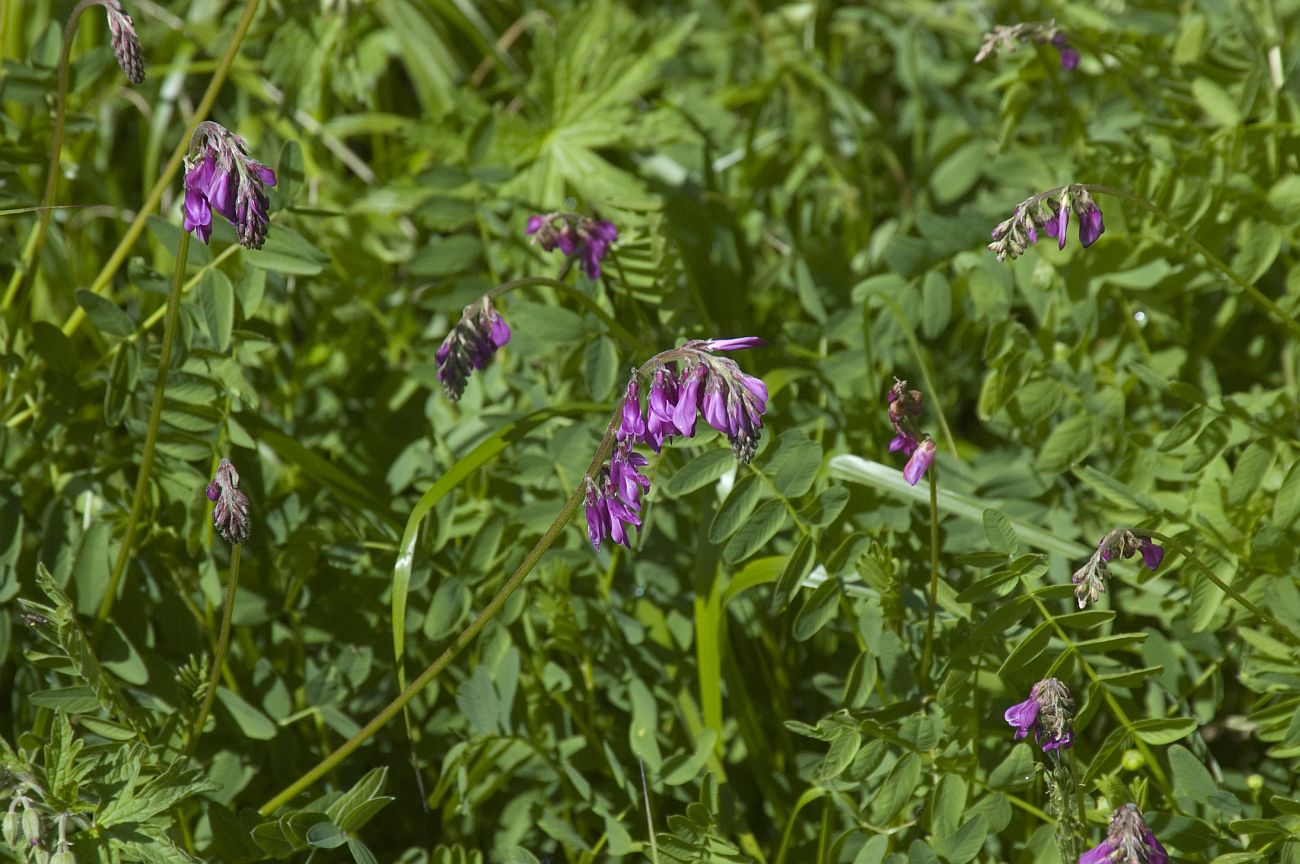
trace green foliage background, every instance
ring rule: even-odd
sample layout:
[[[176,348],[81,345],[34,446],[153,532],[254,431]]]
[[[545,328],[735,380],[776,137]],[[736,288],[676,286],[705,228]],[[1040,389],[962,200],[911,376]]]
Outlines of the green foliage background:
[[[1049,673],[1073,689],[1079,707],[1071,762],[1088,818],[1083,848],[1101,841],[1112,809],[1132,800],[1179,861],[1295,861],[1300,820],[1300,593],[1296,580],[1300,486],[1296,314],[1300,309],[1297,0],[1059,3],[492,2],[457,0],[266,0],[256,14],[210,112],[279,173],[266,249],[244,251],[223,222],[207,248],[193,244],[145,523],[107,627],[94,624],[131,505],[179,232],[180,175],[166,184],[156,213],[142,204],[185,132],[246,7],[236,2],[125,2],[141,33],[149,78],[132,89],[115,66],[100,8],[89,8],[74,38],[59,204],[38,267],[0,324],[0,660],[3,806],[39,814],[46,846],[5,846],[0,858],[44,861],[62,817],[76,860],[605,861],[1057,861],[1040,751],[1013,738],[1000,714]],[[504,610],[399,719],[271,818],[255,811],[361,727],[486,604],[578,485],[632,366],[686,338],[762,335],[772,346],[735,357],[772,390],[760,454],[745,468],[707,434],[651,458],[654,488],[635,548],[594,551],[572,523]],[[44,187],[61,32],[71,1],[0,0],[0,278],[18,268]],[[223,454],[239,466],[255,525],[243,555],[232,648],[212,724],[191,759],[182,754],[218,629],[229,546],[213,534],[204,487]],[[990,230],[1030,194],[1071,182],[1105,184],[1146,200],[1174,224],[1133,202],[1098,194],[1107,233],[1089,250],[1046,242],[1002,265],[985,248]],[[497,302],[515,338],[452,404],[439,392],[433,354],[463,306],[497,284],[524,276],[562,277],[570,288],[520,288]],[[621,241],[596,284],[526,242],[527,215],[561,208],[615,221]],[[925,425],[939,441],[936,547],[927,488],[901,482],[883,398],[895,375],[926,391]],[[1156,573],[1119,561],[1100,606],[1078,612],[1068,579],[1107,530],[1137,525],[1176,539]],[[1067,72],[1050,46],[1029,44],[973,65],[984,30],[1054,16],[1084,60]],[[922,665],[933,552],[940,573],[933,658]],[[148,216],[118,269],[109,259],[137,215]],[[1278,304],[1272,313],[1242,293],[1242,281]],[[403,530],[418,538],[401,566]]]

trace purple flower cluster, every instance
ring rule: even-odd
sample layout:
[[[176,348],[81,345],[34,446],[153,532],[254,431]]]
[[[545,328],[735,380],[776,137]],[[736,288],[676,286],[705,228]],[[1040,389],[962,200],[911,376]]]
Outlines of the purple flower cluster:
[[[632,449],[635,442],[659,452],[665,442],[677,437],[693,438],[699,416],[729,439],[736,458],[745,464],[752,459],[759,439],[768,395],[766,385],[758,378],[747,375],[731,360],[712,353],[761,346],[767,343],[755,336],[720,340],[694,340],[657,356],[631,376],[620,407],[614,449],[609,463],[587,479],[584,500],[589,539],[597,551],[605,537],[630,547],[628,527],[640,527],[641,493],[649,489],[650,481],[639,471],[648,461]],[[643,410],[640,394],[640,379],[648,374],[652,383]]]
[[[1014,736],[1016,740],[1024,738],[1033,730],[1037,742],[1044,752],[1070,747],[1073,739],[1072,727],[1074,704],[1071,694],[1062,682],[1054,678],[1047,678],[1034,685],[1029,698],[1008,708],[1004,713],[1005,721],[1017,730]]]
[[[125,11],[118,0],[101,0],[106,12],[112,49],[120,66],[130,82],[138,85],[144,81],[145,75],[141,44],[130,15]]]
[[[1170,856],[1147,825],[1136,805],[1129,803],[1121,806],[1115,811],[1105,840],[1079,857],[1078,864],[1167,864]]]
[[[186,164],[183,230],[192,232],[206,245],[210,240],[214,210],[231,222],[241,245],[251,249],[260,249],[264,242],[269,224],[269,203],[264,187],[277,185],[277,178],[272,169],[249,157],[245,140],[213,122],[205,120],[196,130]]]
[[[585,274],[592,280],[598,280],[601,275],[601,263],[611,245],[618,239],[618,230],[612,222],[556,212],[548,214],[531,216],[528,221],[526,232],[544,250],[548,252],[558,248],[571,259],[577,257]]]
[[[1083,609],[1090,603],[1096,602],[1105,590],[1108,575],[1107,564],[1117,555],[1127,558],[1139,553],[1146,567],[1154,572],[1163,560],[1164,550],[1147,536],[1138,534],[1129,529],[1116,529],[1106,534],[1099,542],[1097,549],[1085,564],[1072,575],[1072,581],[1076,586],[1075,595],[1079,608]]]
[[[238,489],[239,482],[239,474],[228,458],[222,458],[216,470],[215,476],[207,488],[206,493],[209,500],[215,502],[213,513],[213,521],[215,529],[231,544],[242,544],[248,539],[250,528],[247,497]]]
[[[1056,25],[1053,20],[1044,22],[1025,22],[1008,26],[998,26],[983,35],[981,47],[973,62],[979,63],[994,53],[1014,51],[1018,43],[1027,41],[1039,44],[1050,43],[1059,53],[1061,67],[1067,70],[1075,70],[1081,59],[1078,51],[1069,46],[1067,37]]]
[[[888,411],[890,420],[896,434],[889,444],[889,452],[900,452],[909,458],[903,470],[904,479],[911,485],[916,485],[932,464],[937,448],[930,436],[919,431],[916,421],[923,409],[923,394],[918,390],[910,389],[907,381],[896,379],[888,394]]]
[[[1086,248],[1091,246],[1105,231],[1102,213],[1085,187],[1079,184],[1072,184],[1032,196],[1016,206],[1012,216],[998,225],[992,232],[993,241],[987,247],[1002,261],[1009,257],[1015,259],[1024,253],[1028,246],[1037,243],[1039,229],[1058,241],[1058,249],[1065,249],[1067,230],[1071,211],[1079,218],[1078,234],[1081,245]]]
[[[463,309],[460,321],[453,327],[436,352],[437,376],[447,397],[455,401],[463,394],[466,382],[472,371],[484,368],[496,351],[507,343],[511,337],[511,330],[492,305],[489,297],[485,296]]]

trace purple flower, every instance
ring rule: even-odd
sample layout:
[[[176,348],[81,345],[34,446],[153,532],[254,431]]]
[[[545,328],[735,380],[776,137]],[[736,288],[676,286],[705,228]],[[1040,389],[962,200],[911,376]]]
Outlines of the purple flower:
[[[1068,70],[1074,70],[1078,65],[1081,59],[1078,51],[1068,45],[1067,37],[1062,33],[1058,32],[1051,40],[1051,44],[1058,50],[1060,57],[1060,63],[1062,68]]]
[[[1137,534],[1132,529],[1116,529],[1102,536],[1097,549],[1085,564],[1072,575],[1072,581],[1076,586],[1076,599],[1080,609],[1084,608],[1091,602],[1095,602],[1105,590],[1109,563],[1118,555],[1128,559],[1139,553],[1146,567],[1154,571],[1163,560],[1164,550],[1147,536]]]
[[[619,438],[628,437],[642,439],[646,432],[646,424],[642,414],[639,397],[638,373],[634,371],[627,385],[621,410],[621,422],[618,434]]]
[[[493,307],[489,297],[484,297],[464,308],[460,321],[455,325],[437,350],[435,357],[438,367],[437,376],[448,398],[458,400],[463,393],[466,382],[472,371],[484,368],[497,350],[507,344],[511,336],[510,328]]]
[[[601,262],[618,237],[617,227],[611,222],[556,212],[529,216],[525,233],[546,252],[559,248],[569,259],[577,258],[584,273],[593,281],[601,277]]]
[[[1156,570],[1159,565],[1162,561],[1164,556],[1164,552],[1163,548],[1155,544],[1148,537],[1141,537],[1138,549],[1145,565],[1152,571]]]
[[[1044,752],[1071,747],[1073,738],[1072,723],[1074,703],[1068,689],[1058,679],[1048,678],[1035,684],[1028,699],[1009,707],[1004,713],[1004,718],[1008,724],[1016,728],[1014,738],[1018,740],[1024,738],[1032,731],[1036,741]]]
[[[641,491],[648,490],[651,484],[650,479],[640,473],[640,469],[648,464],[646,458],[632,449],[633,438],[621,438],[615,446],[610,463],[610,478],[612,487],[624,504],[639,511]]]
[[[915,420],[923,411],[923,395],[919,390],[911,389],[907,381],[895,379],[887,395],[888,415],[896,433],[887,446],[890,452],[901,452],[904,456],[913,457],[921,444],[921,435]],[[922,475],[926,468],[920,468]]]
[[[1119,806],[1114,813],[1105,840],[1097,846],[1082,854],[1079,859],[1079,864],[1156,864],[1168,864],[1168,854],[1145,822],[1136,805],[1130,803]]]
[[[131,17],[122,7],[119,0],[101,0],[106,12],[112,48],[119,65],[131,83],[138,84],[144,82],[145,74],[141,45]]]
[[[207,498],[215,503],[212,516],[215,529],[231,544],[242,544],[247,540],[250,529],[248,514],[248,501],[245,495],[238,490],[239,474],[228,458],[221,458],[213,479],[206,489]]]
[[[909,433],[905,432],[899,432],[895,436],[889,443],[888,448],[890,452],[902,452],[904,456],[911,456],[919,446],[919,442]]]
[[[595,479],[587,477],[584,505],[588,528],[588,535],[593,548],[598,551],[603,539],[609,538],[617,543],[631,548],[627,530],[629,526],[641,527],[638,509],[624,503],[613,487],[610,468],[602,467]]]
[[[673,424],[678,433],[686,437],[693,437],[695,433],[695,425],[700,404],[701,388],[708,370],[701,363],[684,371],[679,381],[680,389],[673,413]]]
[[[658,453],[664,440],[677,433],[674,417],[678,394],[678,383],[674,370],[667,366],[662,366],[655,371],[647,404],[646,427],[644,442]]]
[[[709,351],[724,351],[737,350],[767,346],[767,341],[759,337],[736,337],[738,338],[704,340],[702,347]]]
[[[1086,248],[1092,245],[1104,232],[1104,225],[1101,211],[1095,204],[1090,201],[1088,206],[1084,208],[1080,214],[1079,237],[1082,246]]]
[[[937,449],[934,440],[927,436],[913,452],[903,470],[903,477],[909,484],[915,486],[924,475],[932,463]]]
[[[1068,206],[1060,206],[1052,217],[1046,222],[1045,231],[1048,236],[1058,239],[1058,249],[1063,250],[1066,244],[1066,232],[1068,225],[1070,211]]]
[[[1039,706],[1032,696],[1028,699],[1008,708],[1004,713],[1004,717],[1007,723],[1017,729],[1014,738],[1017,740],[1025,738],[1035,725],[1039,711]]]
[[[243,139],[213,122],[205,121],[198,126],[191,144],[191,153],[186,157],[185,192],[183,229],[194,233],[205,245],[211,240],[213,210],[232,223],[239,243],[247,248],[260,249],[264,242],[269,224],[269,202],[264,187],[277,185],[274,171],[250,157]]]

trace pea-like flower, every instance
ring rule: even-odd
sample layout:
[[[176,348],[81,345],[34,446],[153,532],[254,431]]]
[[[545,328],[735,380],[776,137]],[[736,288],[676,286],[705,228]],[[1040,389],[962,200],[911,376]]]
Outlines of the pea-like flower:
[[[240,480],[238,472],[228,458],[221,458],[214,477],[206,491],[208,499],[214,502],[213,517],[214,528],[231,544],[242,544],[247,540],[250,530],[248,511],[248,499],[238,488]]]
[[[269,202],[264,187],[277,185],[277,178],[272,169],[249,157],[246,141],[213,121],[203,121],[196,130],[185,163],[184,230],[192,232],[206,245],[211,239],[213,210],[232,223],[239,243],[247,248],[260,249],[264,243],[269,224]]]
[[[917,419],[922,412],[924,400],[921,392],[910,387],[907,381],[896,379],[887,396],[888,415],[895,432],[888,446],[889,452],[900,452],[909,458],[903,470],[904,479],[911,485],[916,485],[928,470],[933,462],[937,449],[935,442],[929,435],[920,431]]]
[[[1008,708],[1004,713],[1004,718],[1009,725],[1016,728],[1014,739],[1023,739],[1032,731],[1038,744],[1044,752],[1070,747],[1073,739],[1072,725],[1074,710],[1073,698],[1063,683],[1054,678],[1047,678],[1034,685],[1029,698]]]
[[[713,352],[758,347],[767,343],[756,337],[721,340],[694,340],[658,355],[633,372],[618,410],[615,444],[609,463],[585,479],[584,505],[589,539],[597,551],[605,537],[630,547],[629,528],[641,526],[641,495],[650,489],[650,479],[640,472],[648,461],[633,449],[635,442],[659,451],[664,443],[678,437],[694,437],[699,417],[728,437],[737,460],[745,463],[752,459],[759,439],[769,391],[761,380],[743,372],[734,361]],[[644,410],[640,398],[640,379],[647,377],[652,381]]]
[[[1076,600],[1080,609],[1098,600],[1101,594],[1105,592],[1108,575],[1107,565],[1117,554],[1127,559],[1138,553],[1146,567],[1154,572],[1164,558],[1164,549],[1152,541],[1150,537],[1139,534],[1129,529],[1116,529],[1103,536],[1096,550],[1086,563],[1072,575],[1072,582],[1077,586],[1075,590]]]
[[[1080,62],[1080,56],[1077,50],[1069,46],[1066,34],[1052,20],[1039,22],[1024,22],[1007,26],[996,26],[990,31],[983,34],[981,47],[974,60],[977,64],[996,52],[1012,53],[1020,42],[1032,42],[1038,44],[1051,44],[1058,51],[1061,67],[1067,70],[1074,70]]]
[[[601,275],[601,263],[610,248],[618,239],[618,230],[612,222],[571,214],[555,212],[548,214],[534,215],[529,218],[525,233],[546,252],[559,248],[570,259],[577,258],[585,274],[592,280],[598,280]]]
[[[1015,259],[1024,253],[1028,246],[1037,242],[1039,230],[1058,241],[1058,248],[1064,250],[1070,216],[1072,211],[1079,221],[1078,235],[1081,245],[1086,248],[1094,244],[1105,231],[1102,213],[1084,185],[1072,184],[1034,195],[1017,205],[1011,217],[999,224],[992,232],[992,241],[987,247],[1002,261],[1009,257]]]
[[[490,298],[485,296],[463,308],[461,319],[445,338],[436,352],[437,376],[447,397],[455,401],[463,394],[466,382],[472,371],[484,368],[497,350],[507,344],[511,336],[511,330],[492,305]]]
[[[1128,803],[1120,806],[1115,811],[1105,840],[1079,857],[1078,864],[1167,864],[1170,856],[1145,822],[1139,809],[1134,804]]]

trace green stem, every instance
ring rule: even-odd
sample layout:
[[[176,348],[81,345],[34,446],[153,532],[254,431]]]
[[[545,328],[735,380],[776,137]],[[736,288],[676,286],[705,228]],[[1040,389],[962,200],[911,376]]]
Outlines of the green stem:
[[[631,333],[621,325],[592,299],[583,292],[563,281],[547,277],[524,277],[499,284],[486,293],[488,298],[495,298],[520,288],[539,286],[550,286],[575,299],[603,322],[611,334],[628,344],[642,346],[646,344],[644,340]]]
[[[919,679],[926,685],[930,680],[930,664],[932,655],[934,630],[936,619],[937,593],[939,574],[939,518],[937,500],[937,469],[933,469],[929,472],[930,490],[930,526],[931,568],[928,607],[928,619]]]
[[[901,326],[904,337],[916,359],[926,390],[926,398],[934,405],[943,436],[954,458],[960,459],[955,442],[939,399],[920,346],[913,332],[912,327],[901,307],[892,297],[882,293],[870,294],[880,300],[892,313]]]
[[[95,632],[99,632],[111,612],[132,549],[132,545],[146,497],[161,417],[171,354],[179,311],[181,289],[187,261],[190,236],[189,232],[182,232],[176,258],[176,263],[172,286],[169,296],[163,336],[147,430],[129,517],[117,558],[110,576],[109,585],[96,615]]]
[[[55,113],[47,169],[46,184],[37,222],[25,245],[20,263],[14,270],[0,306],[0,312],[8,311],[25,279],[36,272],[38,259],[53,212],[52,207],[57,190],[60,158],[64,137],[71,46],[80,17],[88,6],[98,4],[102,0],[82,0],[73,9],[65,26],[61,51],[57,69],[57,83]]]
[[[261,816],[268,816],[332,769],[372,737],[385,725],[401,712],[412,699],[437,677],[499,612],[556,539],[584,497],[586,478],[596,472],[610,453],[619,418],[617,410],[583,478],[563,506],[559,514],[505,583],[479,614],[432,663],[391,702],[345,743],[259,808]]]
[[[1272,314],[1294,336],[1300,337],[1300,323],[1211,252],[1195,235],[1169,216],[1162,210],[1144,198],[1109,186],[1094,184],[1080,184],[1086,190],[1120,198],[1135,204],[1158,218],[1172,228],[1212,266],[1241,288],[1251,302]]]
[[[1300,635],[1289,628],[1284,626],[1272,615],[1247,598],[1234,588],[1225,582],[1197,557],[1182,543],[1168,536],[1145,529],[1133,529],[1135,534],[1148,536],[1152,539],[1164,544],[1181,554],[1226,595],[1234,600],[1257,617],[1261,622],[1271,625],[1283,639],[1293,645],[1300,645]]]
[[[232,547],[227,589],[219,636],[207,687],[201,707],[186,748],[187,754],[192,754],[202,733],[213,704],[228,649],[234,603],[238,582],[241,548],[241,544],[235,543]]]
[[[232,35],[225,51],[215,68],[207,89],[193,115],[191,125],[181,139],[120,242],[89,288],[92,293],[99,294],[106,289],[129,253],[132,246],[144,229],[148,218],[158,207],[163,193],[178,172],[190,145],[194,130],[207,116],[227,76],[259,4],[259,0],[248,0],[245,10]],[[63,333],[70,335],[77,330],[86,317],[83,307],[78,306],[63,326]]]

